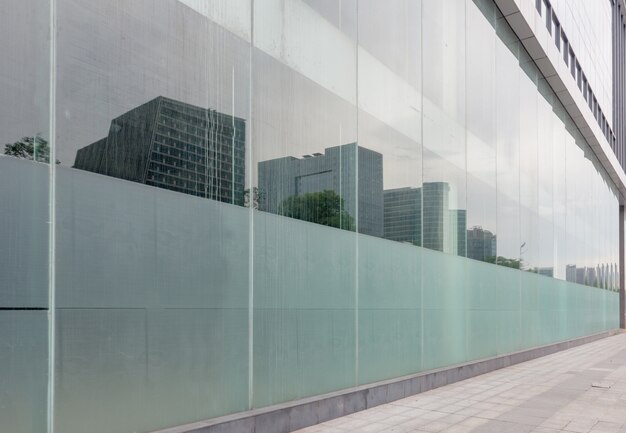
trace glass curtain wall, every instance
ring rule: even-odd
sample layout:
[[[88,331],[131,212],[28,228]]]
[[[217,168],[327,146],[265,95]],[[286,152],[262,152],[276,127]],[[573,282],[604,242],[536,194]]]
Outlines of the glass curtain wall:
[[[0,5],[0,51],[3,59],[0,65],[0,200],[0,432],[45,432],[47,423],[49,330],[48,326],[50,258],[49,254],[51,145],[49,104],[51,76],[50,53],[50,3],[46,0],[3,1]]]
[[[248,2],[229,2],[222,5],[167,0],[154,2],[132,0],[117,3],[82,0],[57,0],[57,154],[60,161],[56,180],[56,284],[55,432],[99,432],[104,424],[110,432],[147,431],[249,409],[249,376],[250,204],[256,199],[250,189],[250,70],[251,56],[249,24],[251,11]]]
[[[367,174],[381,172],[380,154],[372,151],[362,152],[357,143],[356,85],[357,79],[357,15],[356,0],[338,2],[296,1],[254,2],[253,21],[251,134],[252,140],[252,185],[258,192],[260,205],[252,212],[253,332],[252,406],[260,407],[356,385],[356,271],[357,231],[381,236],[382,204],[380,200],[381,182]],[[370,164],[362,175],[359,170],[363,161]],[[368,190],[360,193],[358,184],[367,185]]]
[[[0,6],[0,51],[11,60],[0,64],[0,145],[0,217],[0,431],[26,433],[47,431],[68,433],[145,432],[267,406],[586,335],[618,327],[618,193],[591,150],[492,0],[346,0],[339,2],[316,0],[184,0],[96,2],[88,0],[12,0]]]
[[[398,0],[383,2],[372,0],[359,0],[358,5],[358,84],[359,200],[376,202],[376,211],[382,228],[378,237],[364,236],[359,238],[357,270],[358,284],[357,310],[358,348],[358,384],[367,383],[382,379],[405,375],[422,366],[422,304],[423,300],[421,275],[422,259],[418,246],[422,245],[422,205],[424,186],[422,180],[422,57],[423,37],[420,26],[416,26],[414,22],[421,22],[422,1]],[[375,176],[376,189],[360,180]],[[376,154],[377,168],[373,167],[367,154]],[[390,239],[399,242],[394,249],[387,248]]]

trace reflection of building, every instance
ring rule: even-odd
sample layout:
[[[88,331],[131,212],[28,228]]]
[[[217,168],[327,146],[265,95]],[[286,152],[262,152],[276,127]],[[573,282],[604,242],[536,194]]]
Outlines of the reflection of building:
[[[398,188],[384,191],[385,204],[385,238],[402,242],[408,242],[417,245],[422,245],[427,248],[459,255],[466,256],[466,209],[449,209],[448,195],[449,185],[445,182],[427,182],[420,188]]]
[[[325,154],[316,153],[312,155],[306,155],[302,158],[285,157],[258,162],[258,180],[259,190],[264,197],[259,209],[273,213],[279,213],[280,206],[287,198],[327,190],[333,191],[340,196],[349,215],[358,218],[359,232],[375,236],[382,237],[384,232],[383,223],[383,158],[381,154],[352,143],[325,149]],[[357,189],[357,172],[358,174],[358,216],[356,195]],[[357,168],[357,148],[358,150],[358,171]]]
[[[553,267],[538,267],[540,268],[536,268],[536,272],[540,275],[543,275],[549,277],[553,277],[554,273],[554,271]]]
[[[611,288],[616,284],[617,274],[614,270],[613,265],[603,265],[605,264],[594,267],[590,267],[571,265],[566,265],[566,281],[575,282],[579,284],[603,287],[604,288]]]
[[[587,284],[586,273],[586,267],[576,268],[576,282],[579,284]]]
[[[77,151],[75,163],[76,168],[229,203],[243,205],[245,170],[245,125],[244,120],[214,111],[186,104],[163,97],[158,97],[112,120],[108,136]]]
[[[464,256],[466,248],[466,240],[465,236],[466,222],[466,210],[462,209],[449,209],[449,192],[450,188],[448,182],[427,182],[423,184],[423,246],[431,249]]]
[[[451,232],[455,234],[453,245],[456,245],[456,251],[453,250],[452,252],[460,256],[466,256],[466,248],[467,242],[466,237],[467,215],[467,211],[464,209],[455,209],[450,211],[450,220],[451,224],[450,228]]]
[[[497,242],[496,237],[491,231],[486,230],[479,226],[475,226],[467,230],[467,257],[477,260],[486,261],[495,260],[496,254],[496,246]]]
[[[384,238],[392,240],[420,245],[422,233],[421,226],[421,214],[422,188],[412,188],[407,187],[387,190],[384,191]]]
[[[446,234],[449,234],[449,208],[448,199],[449,185],[444,182],[432,182],[423,184],[423,246],[427,248],[439,251],[444,251],[445,240]]]
[[[576,272],[576,265],[566,265],[566,281],[572,282],[576,282],[577,281]]]

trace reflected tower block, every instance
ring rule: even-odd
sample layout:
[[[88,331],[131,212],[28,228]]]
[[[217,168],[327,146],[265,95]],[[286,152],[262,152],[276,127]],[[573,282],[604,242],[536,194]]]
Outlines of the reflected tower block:
[[[406,187],[402,188],[390,189],[384,191],[384,238],[400,242],[409,243],[420,246],[422,233],[421,226],[422,188],[415,188]]]
[[[497,252],[497,236],[490,231],[479,226],[475,226],[467,230],[467,257],[481,261],[489,261],[495,263]]]
[[[177,101],[160,96],[118,117],[111,122],[108,136],[77,151],[74,167],[80,169],[184,193],[243,206],[245,178],[245,121],[239,118]]]
[[[280,206],[287,198],[329,190],[334,192],[342,199],[346,212],[353,218],[358,215],[358,229],[360,233],[380,237],[384,234],[383,211],[383,156],[379,153],[359,146],[355,143],[326,148],[324,154],[307,155],[301,158],[297,158],[290,156],[258,162],[258,178],[259,192],[263,197],[260,210],[277,214],[280,213]],[[357,209],[357,172],[358,174],[358,212]],[[358,172],[357,169],[357,150],[358,152]]]

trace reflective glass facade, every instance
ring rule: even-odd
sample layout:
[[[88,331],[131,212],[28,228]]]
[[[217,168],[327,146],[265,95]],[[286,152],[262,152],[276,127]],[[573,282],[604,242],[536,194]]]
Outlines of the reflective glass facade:
[[[620,193],[493,0],[227,0],[94,1],[88,0],[10,0],[0,5],[0,124],[0,282],[0,431],[13,432],[112,433],[145,432],[253,409],[592,334],[618,327]]]

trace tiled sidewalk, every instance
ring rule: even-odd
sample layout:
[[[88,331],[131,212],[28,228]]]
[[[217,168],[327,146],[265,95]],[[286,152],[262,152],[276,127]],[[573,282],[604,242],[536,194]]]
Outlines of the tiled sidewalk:
[[[565,432],[626,433],[626,333],[608,338],[460,382],[300,430],[297,433],[383,432],[388,433],[418,432],[481,433],[524,433],[528,432],[547,433]]]

